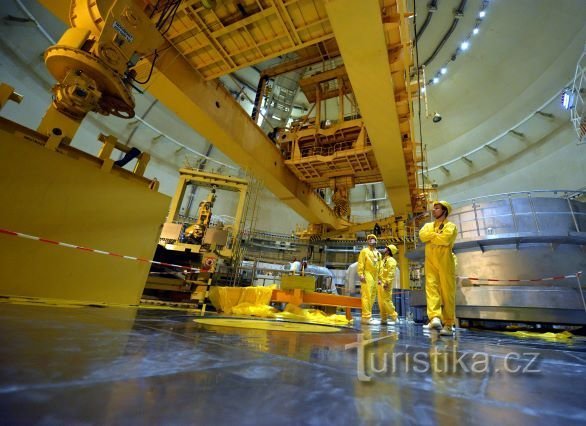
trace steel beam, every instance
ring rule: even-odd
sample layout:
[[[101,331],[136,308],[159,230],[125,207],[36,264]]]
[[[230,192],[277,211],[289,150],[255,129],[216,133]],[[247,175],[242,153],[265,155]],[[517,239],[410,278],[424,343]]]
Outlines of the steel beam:
[[[248,170],[264,183],[266,187],[282,201],[311,223],[325,223],[337,229],[343,225],[343,221],[336,217],[327,204],[314,193],[308,185],[298,180],[286,166],[278,149],[235,101],[230,93],[215,82],[204,80],[182,57],[178,57],[175,51],[160,57],[157,63],[158,72],[153,75],[149,91],[179,117],[242,168]]]
[[[326,9],[357,101],[370,138],[381,175],[395,214],[401,214],[411,210],[411,202],[398,115],[395,100],[395,92],[389,63],[382,15],[378,0],[363,0],[358,7],[356,0],[326,0]]]
[[[164,53],[157,59],[156,69],[147,87],[148,91],[186,123],[241,167],[249,171],[256,177],[279,199],[311,223],[323,223],[337,229],[350,224],[336,216],[326,203],[312,191],[308,185],[298,180],[286,166],[278,149],[254,122],[234,99],[230,93],[215,81],[206,81],[173,47],[165,46],[160,49]],[[62,19],[66,17],[68,5],[54,0],[39,0],[43,5],[56,16]]]

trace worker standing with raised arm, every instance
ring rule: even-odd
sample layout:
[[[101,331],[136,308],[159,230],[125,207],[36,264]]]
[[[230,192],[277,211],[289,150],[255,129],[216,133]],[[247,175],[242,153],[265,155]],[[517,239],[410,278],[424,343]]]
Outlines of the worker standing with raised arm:
[[[381,256],[380,252],[376,249],[377,237],[373,234],[369,234],[367,237],[368,246],[362,249],[359,255],[357,271],[361,282],[361,294],[362,314],[361,324],[373,324],[372,313],[372,309],[376,296]]]
[[[397,268],[397,262],[393,256],[399,252],[395,245],[391,244],[385,247],[385,251],[381,262],[378,285],[377,289],[378,293],[378,297],[381,319],[381,325],[394,325],[398,315],[392,300],[392,290]],[[388,319],[390,316],[390,322]]]
[[[419,234],[421,241],[425,243],[425,263],[427,314],[430,320],[429,328],[439,330],[441,335],[453,335],[452,327],[455,323],[455,295],[456,291],[455,260],[452,250],[457,234],[456,225],[446,219],[453,209],[447,201],[435,201],[433,207],[432,214],[435,220],[424,225]]]

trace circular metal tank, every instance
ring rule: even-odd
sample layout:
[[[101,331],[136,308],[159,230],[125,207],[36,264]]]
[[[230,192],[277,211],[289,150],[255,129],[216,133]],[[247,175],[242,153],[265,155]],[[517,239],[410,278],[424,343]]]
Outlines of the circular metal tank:
[[[579,282],[585,278],[575,275],[581,271],[586,271],[586,203],[579,200],[585,195],[582,191],[530,191],[495,195],[454,203],[454,210],[449,218],[457,227],[459,232],[454,248],[458,258],[457,313],[458,318],[566,324],[586,324],[586,305]],[[423,245],[411,252],[407,256],[415,260],[423,259]],[[415,304],[425,300],[424,293],[414,298]]]

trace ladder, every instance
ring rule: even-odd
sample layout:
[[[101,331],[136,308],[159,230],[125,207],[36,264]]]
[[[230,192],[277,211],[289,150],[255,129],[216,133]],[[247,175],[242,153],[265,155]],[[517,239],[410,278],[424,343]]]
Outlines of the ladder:
[[[249,183],[248,187],[248,191],[242,215],[238,234],[234,240],[234,246],[232,249],[231,270],[230,285],[235,286],[239,285],[240,279],[239,271],[245,252],[247,246],[255,228],[258,215],[258,200],[261,188],[261,181],[257,179],[247,171],[246,178]]]

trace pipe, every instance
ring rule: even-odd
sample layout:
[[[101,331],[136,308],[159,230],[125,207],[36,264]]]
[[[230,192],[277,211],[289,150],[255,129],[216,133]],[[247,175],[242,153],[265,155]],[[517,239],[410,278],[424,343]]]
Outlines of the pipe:
[[[56,44],[56,40],[46,31],[32,14],[21,1],[22,0],[14,0],[21,9],[29,18],[35,24],[38,29],[48,41],[52,44]]]
[[[425,62],[424,60],[423,66],[427,66],[437,55],[443,46],[449,38],[455,29],[460,19],[463,14],[465,6],[466,6],[467,0],[461,0],[461,2],[457,9],[454,12],[455,16],[449,29],[444,35],[429,58]]]
[[[418,41],[424,32],[431,21],[434,12],[438,10],[437,1],[439,0],[432,0],[428,5],[428,12],[424,21],[419,31],[417,32],[416,37],[416,42]]]

